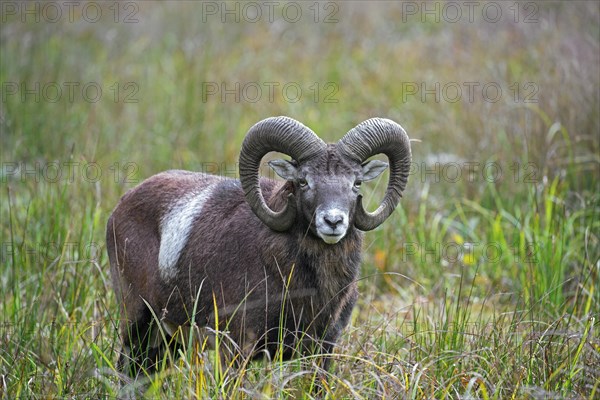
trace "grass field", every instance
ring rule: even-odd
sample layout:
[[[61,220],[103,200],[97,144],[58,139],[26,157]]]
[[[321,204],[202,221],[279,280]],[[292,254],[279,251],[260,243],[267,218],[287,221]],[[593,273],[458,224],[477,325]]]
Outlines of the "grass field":
[[[399,121],[413,140],[413,170],[401,205],[383,226],[366,234],[359,302],[335,352],[335,362],[322,395],[327,398],[391,399],[468,398],[495,399],[592,399],[600,397],[600,2],[320,2],[131,2],[120,3],[2,2],[0,31],[1,151],[0,398],[111,398],[143,395],[148,398],[312,398],[314,359],[249,363],[237,372],[190,348],[168,368],[135,383],[121,381],[115,366],[120,348],[116,325],[120,316],[112,290],[104,239],[106,219],[122,193],[162,169],[178,168],[236,176],[238,151],[246,130],[254,123],[271,115],[288,115],[303,122],[326,140],[335,141],[356,124],[375,115]],[[383,193],[386,176],[364,189],[372,210]]]

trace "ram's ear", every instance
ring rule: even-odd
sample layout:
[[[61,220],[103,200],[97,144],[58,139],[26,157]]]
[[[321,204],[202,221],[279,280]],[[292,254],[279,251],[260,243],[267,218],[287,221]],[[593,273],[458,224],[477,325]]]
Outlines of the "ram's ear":
[[[362,181],[368,181],[376,178],[388,168],[388,163],[376,159],[363,163],[361,167],[362,169]]]
[[[296,166],[292,162],[285,160],[280,159],[276,159],[268,162],[269,166],[281,177],[286,180],[291,181],[296,179],[297,175],[297,171]]]

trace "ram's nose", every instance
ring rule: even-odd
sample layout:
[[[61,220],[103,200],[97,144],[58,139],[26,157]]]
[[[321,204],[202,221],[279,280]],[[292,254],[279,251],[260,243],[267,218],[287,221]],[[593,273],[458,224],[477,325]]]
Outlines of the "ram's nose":
[[[337,213],[333,213],[329,214],[324,214],[323,218],[325,222],[334,232],[338,225],[344,221],[344,215]]]

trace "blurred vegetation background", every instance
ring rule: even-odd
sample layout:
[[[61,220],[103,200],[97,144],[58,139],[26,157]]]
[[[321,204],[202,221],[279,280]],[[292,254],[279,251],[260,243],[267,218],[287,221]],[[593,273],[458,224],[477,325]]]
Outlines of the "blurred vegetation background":
[[[68,396],[80,393],[114,395],[119,386],[90,372],[111,366],[119,346],[114,329],[116,305],[112,296],[104,245],[104,223],[124,191],[161,170],[179,168],[236,176],[239,147],[248,128],[267,116],[288,115],[304,123],[327,141],[335,141],[359,122],[376,115],[399,121],[413,140],[413,171],[402,204],[382,228],[366,235],[361,303],[340,351],[368,358],[390,370],[359,373],[343,363],[337,372],[354,386],[339,385],[329,395],[369,397],[399,391],[412,398],[474,393],[478,396],[538,396],[593,397],[600,389],[600,343],[598,339],[600,228],[600,6],[598,2],[314,2],[81,2],[69,6],[56,2],[3,2],[0,31],[0,100],[2,260],[0,307],[2,312],[0,396]],[[374,207],[385,185],[383,180],[371,187],[370,204]],[[456,339],[467,331],[482,340]],[[275,389],[253,384],[258,394]],[[445,362],[448,351],[461,359]],[[505,320],[507,313],[526,316]],[[367,330],[374,342],[364,343]]]

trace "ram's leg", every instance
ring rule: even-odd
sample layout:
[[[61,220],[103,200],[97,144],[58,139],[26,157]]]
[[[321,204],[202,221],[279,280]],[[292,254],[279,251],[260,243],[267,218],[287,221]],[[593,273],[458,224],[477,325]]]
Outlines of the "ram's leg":
[[[318,351],[323,356],[319,358],[318,366],[321,368],[323,376],[326,376],[331,366],[333,356],[332,356],[334,348],[341,334],[349,322],[354,305],[358,297],[358,292],[356,284],[352,284],[342,299],[342,300],[332,321],[330,321],[330,326],[324,339],[320,341]]]
[[[155,321],[154,321],[150,310],[146,309],[134,322],[123,323],[121,334],[123,338],[123,345],[122,352],[119,358],[118,367],[120,371],[134,378],[143,374],[148,374],[156,371],[164,355],[165,345],[164,340]]]
[[[311,340],[305,339],[303,342],[303,350],[304,354],[317,355],[314,364],[314,385],[312,391],[319,398],[323,395],[325,390],[328,385],[328,379],[329,371],[332,365],[333,358],[332,354],[335,346],[335,342],[329,338],[326,340]]]
[[[331,367],[332,363],[332,355],[335,345],[333,342],[327,342],[320,345],[320,351],[321,357],[319,357],[317,363],[318,366],[322,371],[325,376]]]

